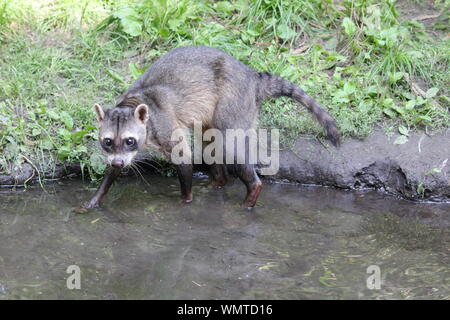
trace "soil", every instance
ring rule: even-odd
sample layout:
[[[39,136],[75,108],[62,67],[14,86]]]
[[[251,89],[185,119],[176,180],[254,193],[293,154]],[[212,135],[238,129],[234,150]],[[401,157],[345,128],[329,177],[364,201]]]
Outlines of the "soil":
[[[448,31],[440,30],[434,27],[437,22],[448,22],[448,16],[445,16],[445,11],[439,11],[434,5],[435,1],[429,0],[418,3],[411,1],[402,0],[396,3],[396,7],[400,13],[401,19],[408,19],[415,20],[423,24],[427,32],[432,35],[436,37],[448,37],[449,35]]]
[[[271,180],[297,182],[303,184],[314,184],[349,189],[376,189],[411,200],[446,202],[450,201],[450,129],[435,134],[431,136],[423,132],[411,134],[407,142],[403,145],[393,144],[398,135],[389,137],[378,128],[373,134],[364,140],[350,139],[345,140],[339,149],[324,145],[315,139],[305,138],[299,138],[291,150],[280,152],[280,168],[277,175]]]

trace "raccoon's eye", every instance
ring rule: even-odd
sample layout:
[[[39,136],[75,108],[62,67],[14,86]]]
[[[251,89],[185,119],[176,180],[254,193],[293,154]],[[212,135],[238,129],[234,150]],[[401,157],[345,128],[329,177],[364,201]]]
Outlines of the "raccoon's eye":
[[[104,145],[109,147],[112,146],[112,140],[109,138],[105,138],[103,141]]]
[[[128,146],[132,146],[136,144],[136,139],[134,138],[128,138],[126,139],[126,143]]]

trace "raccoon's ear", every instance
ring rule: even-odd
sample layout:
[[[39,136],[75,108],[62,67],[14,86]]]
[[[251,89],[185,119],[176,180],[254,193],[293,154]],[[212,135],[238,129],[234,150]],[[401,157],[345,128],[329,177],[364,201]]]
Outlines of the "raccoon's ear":
[[[147,105],[145,104],[141,104],[137,106],[134,113],[136,120],[137,120],[145,124],[149,117],[149,110]]]
[[[104,119],[105,115],[105,114],[102,108],[99,104],[95,104],[94,106],[94,110],[96,114],[97,120],[99,122],[100,122]]]

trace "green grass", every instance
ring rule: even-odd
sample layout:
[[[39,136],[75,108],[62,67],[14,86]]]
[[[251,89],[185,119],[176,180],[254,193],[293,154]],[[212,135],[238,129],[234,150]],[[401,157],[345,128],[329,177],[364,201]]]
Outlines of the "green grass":
[[[435,11],[441,13],[435,25],[425,25],[401,15],[391,0],[357,0],[353,1],[309,0],[195,1],[181,0],[105,1],[70,0],[14,1],[0,0],[0,173],[9,171],[28,161],[42,172],[51,171],[57,163],[79,163],[88,170],[93,178],[105,168],[98,151],[92,152],[96,134],[92,105],[97,102],[109,106],[157,58],[174,47],[197,44],[220,48],[257,70],[274,72],[298,84],[329,110],[336,119],[344,137],[365,137],[377,126],[400,131],[406,140],[409,130],[436,130],[449,126],[449,53],[448,25],[450,1],[434,1]],[[307,112],[288,99],[280,99],[266,102],[261,110],[260,126],[280,128],[282,141],[286,147],[300,134],[322,135],[321,129]],[[416,1],[408,1],[409,5],[417,5]]]

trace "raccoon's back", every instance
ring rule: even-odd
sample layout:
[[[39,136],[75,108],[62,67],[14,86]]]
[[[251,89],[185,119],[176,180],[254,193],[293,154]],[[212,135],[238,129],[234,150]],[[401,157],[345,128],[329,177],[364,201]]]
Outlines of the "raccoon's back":
[[[207,90],[212,90],[216,92],[222,86],[232,86],[238,88],[242,87],[242,84],[249,82],[249,78],[253,78],[256,72],[251,69],[222,51],[214,48],[203,46],[188,46],[174,49],[161,57],[151,66],[133,86],[145,87],[155,85],[167,85],[181,92],[192,90],[196,91]]]
[[[194,46],[174,49],[160,58],[128,89],[124,96],[128,96],[146,92],[154,92],[156,88],[164,88],[169,94],[164,97],[158,95],[159,104],[174,111],[181,126],[192,127],[195,121],[200,121],[206,127],[213,127],[213,118],[219,101],[227,101],[227,99],[235,99],[242,102],[249,97],[255,97],[257,73],[242,63],[220,50],[202,46]]]

